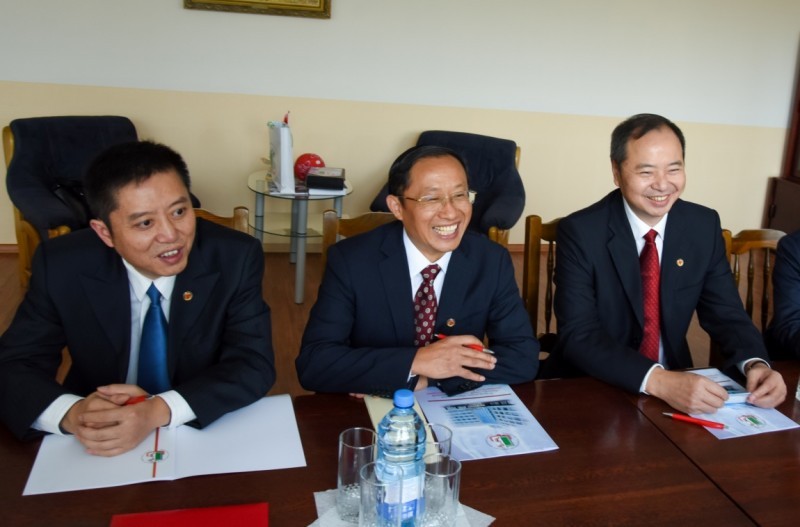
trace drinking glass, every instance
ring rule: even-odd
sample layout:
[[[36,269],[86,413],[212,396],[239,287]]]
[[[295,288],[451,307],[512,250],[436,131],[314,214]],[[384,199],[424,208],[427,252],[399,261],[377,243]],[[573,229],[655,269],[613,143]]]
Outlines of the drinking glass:
[[[450,455],[452,446],[452,430],[448,427],[442,424],[432,423],[428,427],[428,435],[426,454],[431,454],[436,453]]]
[[[422,521],[422,527],[455,527],[458,508],[461,468],[461,463],[448,455],[436,453],[424,456],[425,468],[425,486],[424,490],[425,506]]]
[[[360,469],[374,459],[376,434],[370,428],[357,427],[344,430],[339,437],[339,448],[337,490],[337,510],[340,518],[344,521],[355,523],[358,521],[360,494]]]
[[[391,475],[385,474],[379,475],[376,462],[364,464],[360,472],[360,506],[358,519],[359,527],[400,527],[402,522],[402,515],[403,471],[401,467],[395,467]]]

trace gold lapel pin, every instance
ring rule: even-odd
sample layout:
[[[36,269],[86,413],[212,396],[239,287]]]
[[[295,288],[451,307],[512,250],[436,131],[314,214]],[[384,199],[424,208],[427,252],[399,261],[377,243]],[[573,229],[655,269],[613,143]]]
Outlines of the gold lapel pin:
[[[454,319],[451,318],[447,320],[446,325],[451,328],[455,326],[456,323]]]
[[[676,263],[678,267],[683,267],[684,265],[684,260],[681,258],[679,258],[676,262]]]
[[[183,294],[183,300],[189,302],[187,301],[191,301],[193,298],[193,293],[190,291],[185,291]]]

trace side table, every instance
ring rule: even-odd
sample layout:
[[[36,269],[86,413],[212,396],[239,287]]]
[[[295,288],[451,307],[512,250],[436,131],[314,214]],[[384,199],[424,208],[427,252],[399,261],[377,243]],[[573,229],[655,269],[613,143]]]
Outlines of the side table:
[[[271,179],[266,171],[262,170],[248,175],[248,186],[255,194],[255,212],[252,226],[259,237],[268,234],[290,237],[290,262],[296,264],[295,283],[295,303],[302,304],[304,300],[305,270],[306,258],[306,238],[321,236],[321,233],[308,229],[307,223],[308,217],[308,201],[333,200],[333,207],[340,218],[342,214],[343,198],[352,192],[352,186],[346,181],[346,193],[333,195],[283,194],[275,192],[270,188]],[[291,229],[270,228],[264,225],[265,197],[278,199],[291,200]]]

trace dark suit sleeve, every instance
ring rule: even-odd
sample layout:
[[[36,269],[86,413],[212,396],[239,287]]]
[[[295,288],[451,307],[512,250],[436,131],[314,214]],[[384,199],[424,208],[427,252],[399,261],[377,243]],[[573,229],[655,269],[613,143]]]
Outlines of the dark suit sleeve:
[[[788,358],[789,357],[800,358],[800,231],[781,239],[778,248],[773,274],[774,314],[768,333],[770,347],[769,351],[772,357]]]
[[[204,427],[225,414],[249,404],[266,395],[275,380],[274,358],[271,337],[270,312],[262,297],[262,279],[264,272],[263,252],[258,241],[248,237],[246,249],[240,246],[235,247],[242,255],[228,254],[223,272],[224,276],[213,298],[221,298],[218,302],[209,302],[207,316],[200,318],[196,329],[186,339],[197,339],[195,346],[191,340],[186,340],[179,351],[181,359],[174,389],[183,396],[197,416],[197,426]],[[211,357],[197,357],[193,354],[206,346],[210,351]]]
[[[481,283],[467,286],[478,294],[470,297],[469,305],[464,311],[474,310],[478,306],[484,306],[486,310],[485,319],[480,322],[485,329],[475,327],[474,336],[482,339],[484,331],[488,341],[488,347],[495,352],[497,360],[496,367],[492,370],[475,370],[486,378],[483,384],[458,377],[442,380],[436,383],[445,393],[453,394],[476,388],[484,384],[515,384],[533,380],[537,374],[539,363],[539,344],[533,333],[529,317],[521,298],[514,276],[514,267],[507,250],[499,251],[500,256],[491,267],[492,271],[483,268],[477,277]],[[486,298],[481,297],[482,290],[486,292]]]
[[[388,306],[384,304],[375,291],[369,291],[378,284],[367,284],[365,275],[347,261],[339,246],[335,245],[328,250],[327,268],[303,336],[300,353],[296,360],[296,367],[301,385],[308,390],[324,392],[346,392],[389,395],[395,390],[406,386],[416,349],[412,344],[402,346],[394,336]]]
[[[0,418],[18,438],[41,435],[29,427],[57,397],[68,392],[56,380],[56,373],[62,359],[62,350],[66,344],[66,337],[60,322],[58,311],[47,292],[46,285],[49,276],[45,248],[40,244],[32,263],[32,278],[27,292],[9,328],[0,339]]]
[[[708,243],[713,246],[709,267],[705,275],[701,294],[696,309],[699,323],[713,341],[719,344],[725,360],[724,369],[732,371],[738,363],[749,359],[758,358],[768,360],[763,338],[744,309],[743,303],[732,277],[730,265],[726,258],[724,242],[722,237],[719,217],[715,211],[713,233]]]
[[[642,380],[654,364],[620,339],[614,338],[603,324],[597,294],[597,287],[619,288],[620,305],[615,308],[626,309],[622,287],[614,274],[598,275],[594,263],[598,257],[590,252],[607,250],[596,243],[598,229],[585,229],[569,218],[559,222],[558,234],[554,308],[558,325],[558,350],[569,361],[587,374],[635,393],[639,392]]]

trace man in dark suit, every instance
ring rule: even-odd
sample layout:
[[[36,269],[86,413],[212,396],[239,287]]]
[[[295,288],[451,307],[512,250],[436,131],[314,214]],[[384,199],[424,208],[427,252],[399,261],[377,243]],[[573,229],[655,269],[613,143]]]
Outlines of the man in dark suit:
[[[517,383],[534,379],[538,365],[538,348],[514,278],[514,272],[508,250],[480,235],[467,231],[474,195],[469,191],[466,165],[457,153],[439,146],[418,146],[403,153],[390,168],[388,206],[398,221],[334,244],[328,251],[327,266],[316,303],[311,312],[296,364],[301,384],[307,389],[326,392],[346,392],[390,395],[397,388],[436,385],[447,393],[458,393],[487,383]],[[484,334],[494,355],[482,351]]]
[[[646,393],[660,398],[678,410],[693,413],[712,412],[723,405],[728,393],[719,385],[701,376],[673,370],[692,367],[692,360],[685,336],[695,310],[702,326],[720,346],[728,367],[738,368],[745,376],[751,404],[771,408],[785,399],[786,387],[780,374],[770,368],[761,336],[747,315],[732,280],[716,211],[679,199],[685,185],[683,134],[675,124],[660,116],[642,113],[621,123],[612,133],[611,162],[615,185],[619,187],[599,202],[560,221],[558,235],[555,307],[559,341],[555,355],[556,363],[565,359],[586,373],[635,393]],[[646,279],[639,270],[656,266]],[[652,299],[651,308],[644,308],[645,299]]]
[[[275,380],[269,310],[262,298],[263,254],[259,242],[247,235],[195,218],[190,200],[188,171],[182,157],[167,147],[146,141],[113,146],[94,161],[85,178],[86,195],[96,217],[89,228],[42,243],[35,256],[30,287],[11,325],[0,341],[0,418],[20,438],[42,432],[74,434],[91,454],[110,456],[132,449],[156,427],[191,424],[202,428],[226,413],[249,404],[265,395]],[[138,360],[145,354],[143,329],[150,309],[160,308],[168,327],[160,333],[162,355],[156,365]],[[55,381],[63,347],[68,347],[72,363],[63,385]],[[148,398],[143,383],[162,367],[165,383]],[[151,288],[161,299],[155,302],[144,292]]]
[[[800,230],[781,238],[779,243],[773,273],[774,315],[767,332],[767,339],[770,356],[774,359],[800,358]]]

